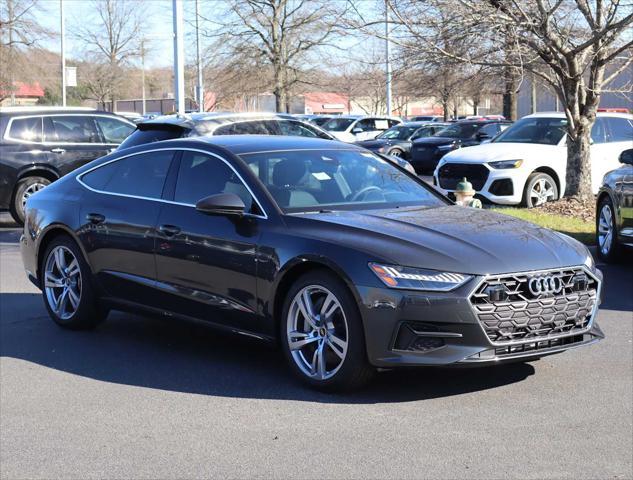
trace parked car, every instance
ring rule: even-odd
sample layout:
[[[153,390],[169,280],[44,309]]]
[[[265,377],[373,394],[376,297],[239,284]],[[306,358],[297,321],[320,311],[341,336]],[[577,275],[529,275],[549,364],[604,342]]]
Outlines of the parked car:
[[[419,139],[414,141],[411,148],[411,162],[418,174],[431,175],[442,157],[449,152],[461,148],[480,144],[483,141],[491,139],[512,122],[492,120],[472,121],[464,120],[450,125],[433,136]]]
[[[180,320],[197,319],[238,334],[280,345],[293,372],[308,384],[321,389],[349,389],[368,381],[376,368],[452,365],[475,366],[530,360],[595,342],[604,336],[595,321],[602,277],[586,247],[565,235],[491,211],[455,206],[419,179],[357,146],[313,138],[269,136],[219,136],[181,139],[119,150],[78,170],[28,199],[26,227],[20,243],[26,274],[42,291],[48,313],[60,326],[75,329],[92,327],[105,318],[109,309],[140,310]]]
[[[396,118],[383,116],[364,116],[351,115],[347,116],[341,116],[334,118],[323,124],[322,128],[330,133],[339,140],[346,142],[353,142],[372,139],[382,132],[402,122],[401,120]]]
[[[451,152],[441,160],[434,174],[437,186],[448,192],[453,192],[458,182],[467,177],[481,196],[493,203],[531,207],[557,199],[565,193],[567,160],[566,137],[567,122],[564,113],[538,113],[524,117],[487,144]],[[591,133],[592,143],[591,148],[592,192],[597,195],[604,174],[619,166],[618,156],[624,150],[631,147],[633,140],[633,115],[613,113],[598,113]]]
[[[133,123],[111,113],[79,108],[11,107],[0,109],[0,210],[9,210],[14,220],[21,224],[24,217],[24,205],[29,196],[78,167],[108,153],[118,146],[135,128]]]
[[[131,112],[123,111],[118,111],[113,113],[120,116],[136,124],[147,119],[144,115],[137,112],[135,112],[129,111]]]
[[[310,121],[310,123],[312,123],[320,127],[323,127],[323,125],[333,118],[336,118],[336,116],[324,115],[315,115]]]
[[[596,228],[596,241],[599,257],[608,262],[612,262],[618,258],[625,247],[633,247],[633,148],[622,151],[618,159],[622,165],[604,176],[597,199]]]
[[[407,159],[410,157],[410,153],[412,142],[417,139],[432,136],[443,129],[448,125],[443,123],[415,122],[406,122],[394,126],[378,135],[375,139],[356,142],[356,144],[375,152],[388,154],[392,156],[401,157]]]
[[[423,115],[419,116],[413,116],[408,119],[408,121],[413,122],[443,122],[443,116],[433,115]]]
[[[299,120],[289,115],[261,113],[195,113],[182,116],[178,115],[171,115],[161,116],[138,124],[136,130],[118,148],[123,149],[138,145],[164,140],[187,137],[217,135],[278,135],[301,136],[334,140],[334,137],[317,126]]]

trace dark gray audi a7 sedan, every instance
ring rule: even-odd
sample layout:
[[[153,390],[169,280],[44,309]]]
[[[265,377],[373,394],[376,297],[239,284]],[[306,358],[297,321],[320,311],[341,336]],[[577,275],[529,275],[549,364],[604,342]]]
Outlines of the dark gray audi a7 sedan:
[[[410,173],[357,146],[327,140],[268,136],[222,136],[164,141],[121,150],[88,164],[28,198],[21,250],[27,275],[42,291],[48,313],[57,324],[72,329],[93,327],[106,317],[110,309],[132,310],[206,321],[211,325],[280,345],[294,374],[316,388],[335,390],[359,387],[379,368],[439,365],[469,366],[531,360],[604,338],[595,320],[602,278],[585,246],[567,236],[496,213],[456,206]]]

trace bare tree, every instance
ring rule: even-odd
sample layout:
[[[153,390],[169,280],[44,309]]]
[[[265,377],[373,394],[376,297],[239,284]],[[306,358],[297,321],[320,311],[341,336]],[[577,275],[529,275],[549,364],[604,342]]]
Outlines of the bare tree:
[[[102,67],[96,68],[95,75],[87,75],[83,78],[87,83],[87,88],[94,93],[94,99],[102,103],[106,97],[111,101],[113,110],[123,79],[121,73],[123,67],[129,63],[131,59],[138,55],[142,33],[142,10],[137,2],[126,0],[93,0],[92,5],[96,18],[90,19],[75,19],[73,27],[73,34],[86,48],[83,54],[85,58]]]
[[[422,4],[411,0],[390,0],[390,6],[402,33],[396,41],[410,54],[430,55],[467,64],[530,70],[550,86],[558,95],[568,120],[567,139],[567,194],[581,199],[591,199],[590,137],[602,90],[633,62],[633,40],[623,34],[633,25],[632,5],[616,0],[532,0],[428,0]],[[463,52],[456,52],[446,48],[429,33],[428,19],[435,19],[441,10],[449,23],[452,37],[466,40],[475,47]]]
[[[237,55],[245,55],[251,58],[258,57],[272,72],[272,89],[275,96],[277,111],[288,111],[289,93],[302,79],[302,67],[307,55],[330,43],[337,31],[337,13],[334,8],[339,4],[325,0],[227,0],[228,12],[224,15],[217,15],[216,2],[211,3],[213,10],[213,17],[204,14],[209,4],[203,4],[201,16],[209,28],[204,35],[225,38],[225,47]]]

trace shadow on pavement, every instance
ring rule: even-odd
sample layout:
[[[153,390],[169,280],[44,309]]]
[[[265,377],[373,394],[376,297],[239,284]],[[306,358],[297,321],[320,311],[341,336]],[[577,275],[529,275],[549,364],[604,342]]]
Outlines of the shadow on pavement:
[[[254,341],[224,334],[196,323],[145,317],[116,312],[112,313],[106,322],[93,331],[83,332],[66,331],[55,325],[48,317],[39,294],[9,293],[0,295],[0,355],[28,361],[50,368],[102,381],[170,391],[241,398],[286,399],[330,403],[367,403],[402,402],[451,396],[493,388],[521,381],[534,373],[534,367],[524,363],[480,369],[418,369],[380,373],[366,390],[344,395],[325,394],[309,390],[294,379],[285,364],[280,351]]]
[[[610,264],[598,264],[598,268],[603,272],[604,278],[602,293],[602,300],[601,309],[629,312],[628,319],[633,321],[633,249],[626,251],[622,258],[618,263]]]

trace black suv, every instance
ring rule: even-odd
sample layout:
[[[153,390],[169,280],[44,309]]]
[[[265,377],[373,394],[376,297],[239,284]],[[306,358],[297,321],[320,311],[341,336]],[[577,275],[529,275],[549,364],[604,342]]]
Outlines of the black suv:
[[[334,140],[333,136],[315,125],[297,119],[289,115],[270,113],[212,113],[195,113],[183,115],[171,115],[161,116],[138,124],[136,130],[118,147],[122,149],[153,142],[178,138],[217,135],[267,135],[298,136]]]
[[[621,252],[623,246],[633,246],[633,149],[627,149],[620,154],[619,159],[623,165],[619,168],[610,172],[605,175],[597,198],[596,235],[599,257],[608,262],[616,260]]]
[[[465,120],[453,124],[442,130],[433,136],[416,140],[412,143],[410,161],[418,174],[429,175],[433,173],[439,161],[446,153],[459,148],[477,145],[486,140],[490,140],[513,122],[498,120],[487,120],[475,121]]]
[[[431,136],[436,134],[448,126],[448,124],[423,122],[406,122],[394,126],[381,133],[374,139],[355,142],[356,144],[375,152],[408,159],[410,156],[411,147],[414,140]]]
[[[0,210],[9,210],[15,221],[22,224],[24,217],[24,206],[29,196],[64,175],[90,161],[107,154],[117,147],[135,128],[134,124],[116,115],[91,109],[14,107],[0,109]]]

